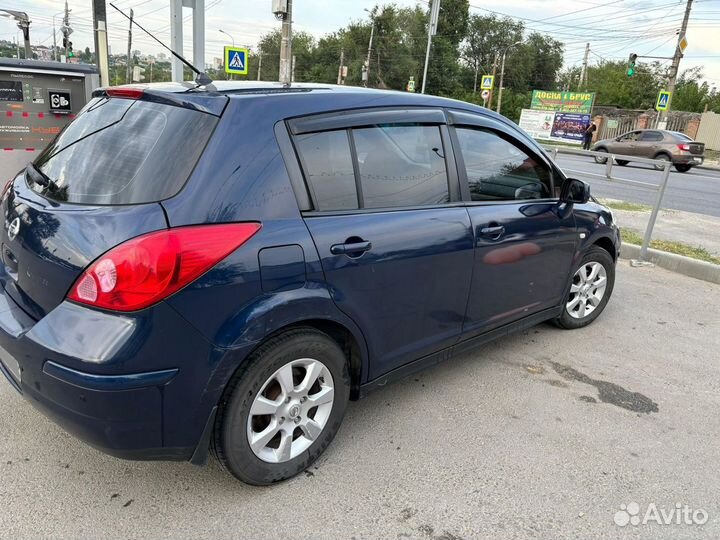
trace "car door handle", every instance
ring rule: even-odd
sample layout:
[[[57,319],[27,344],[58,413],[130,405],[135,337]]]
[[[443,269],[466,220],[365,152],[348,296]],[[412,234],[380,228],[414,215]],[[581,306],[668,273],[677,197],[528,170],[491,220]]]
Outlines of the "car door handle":
[[[488,227],[482,228],[480,232],[482,236],[494,239],[499,239],[505,232],[505,226],[490,226]]]
[[[350,243],[336,244],[331,246],[330,251],[333,255],[340,255],[344,254],[349,255],[355,255],[363,253],[370,250],[372,246],[371,242],[367,241],[360,242],[354,242]]]

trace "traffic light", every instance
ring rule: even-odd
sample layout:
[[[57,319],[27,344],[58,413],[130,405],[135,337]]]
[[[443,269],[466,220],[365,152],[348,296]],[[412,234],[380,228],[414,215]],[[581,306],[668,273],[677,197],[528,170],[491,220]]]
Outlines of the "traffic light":
[[[73,50],[73,45],[71,41],[68,41],[67,44],[67,56],[68,58],[72,58],[75,56]]]
[[[66,35],[65,37],[64,35],[62,45],[64,49],[67,49],[69,41]]]
[[[636,72],[636,60],[638,56],[637,54],[633,53],[629,55],[627,71],[627,76],[630,77],[634,76]]]

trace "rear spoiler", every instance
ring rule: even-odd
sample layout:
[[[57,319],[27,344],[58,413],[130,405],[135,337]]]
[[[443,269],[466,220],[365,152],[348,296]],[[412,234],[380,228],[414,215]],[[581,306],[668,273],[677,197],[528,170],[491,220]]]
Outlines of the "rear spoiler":
[[[143,86],[124,85],[115,87],[106,87],[95,90],[92,95],[94,98],[103,97],[146,101],[189,109],[219,117],[223,114],[229,100],[227,96],[217,93],[197,92],[199,93],[184,92],[180,93],[157,90]]]

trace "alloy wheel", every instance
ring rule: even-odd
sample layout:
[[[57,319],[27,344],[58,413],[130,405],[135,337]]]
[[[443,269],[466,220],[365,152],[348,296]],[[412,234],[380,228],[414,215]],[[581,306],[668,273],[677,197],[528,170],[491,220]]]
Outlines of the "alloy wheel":
[[[591,314],[600,304],[605,294],[607,283],[607,273],[603,265],[598,262],[591,261],[584,264],[577,270],[573,278],[570,290],[570,295],[566,307],[567,311],[572,318],[581,319]]]
[[[269,463],[281,463],[289,461],[306,451],[321,434],[327,423],[332,411],[334,399],[334,381],[328,368],[320,361],[309,358],[302,358],[285,364],[269,377],[254,399],[247,419],[247,435],[249,446],[258,458]]]

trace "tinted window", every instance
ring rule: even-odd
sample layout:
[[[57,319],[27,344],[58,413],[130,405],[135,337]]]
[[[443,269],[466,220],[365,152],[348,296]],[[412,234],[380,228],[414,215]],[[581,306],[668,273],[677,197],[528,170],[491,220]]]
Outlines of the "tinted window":
[[[430,205],[449,202],[448,183],[440,130],[438,126],[410,126],[390,125],[352,130],[358,159],[364,207],[371,208]]]
[[[694,142],[692,138],[685,134],[680,132],[671,132],[669,133],[678,139],[683,141],[687,141]]]
[[[317,210],[338,210],[357,209],[358,205],[354,172],[348,136],[347,132],[343,130],[301,135],[295,138],[298,151],[300,155],[306,178],[311,185],[315,198]]]
[[[547,198],[551,196],[550,170],[513,144],[490,131],[475,129],[458,128],[457,133],[466,170],[472,201],[521,200]]]
[[[643,142],[663,141],[663,134],[657,131],[645,131],[647,132],[642,132],[639,140]]]
[[[109,205],[145,203],[164,199],[174,195],[182,188],[205,147],[217,121],[216,117],[192,110],[148,102],[106,98],[92,101],[81,113],[46,149],[35,161],[35,166],[55,184],[48,188],[30,182],[31,186],[47,198],[75,203]]]

